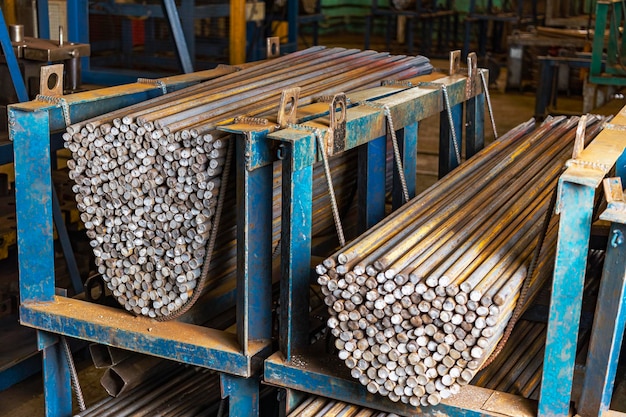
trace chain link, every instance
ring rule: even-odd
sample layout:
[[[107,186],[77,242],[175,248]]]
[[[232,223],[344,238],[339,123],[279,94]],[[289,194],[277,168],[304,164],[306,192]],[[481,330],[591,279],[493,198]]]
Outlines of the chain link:
[[[137,79],[138,84],[139,83],[144,84],[154,85],[161,88],[162,92],[163,95],[167,94],[167,85],[161,80],[157,79],[141,78],[141,77]]]
[[[498,134],[496,128],[495,120],[493,112],[488,85],[486,80],[485,73],[484,75],[485,70],[479,68],[479,72],[485,95],[486,98],[488,111],[495,139],[498,140]]]
[[[457,164],[460,165],[461,163],[461,153],[459,148],[459,144],[457,142],[457,137],[453,119],[452,114],[452,110],[450,104],[449,96],[446,84],[441,85],[446,106],[447,113],[450,130],[452,137],[452,141],[456,158],[457,160]]]
[[[391,136],[393,151],[399,178],[402,190],[402,192],[405,202],[409,202],[409,194],[403,165],[400,153],[399,146],[390,109],[388,105],[374,102],[364,101],[358,104],[362,105],[382,109],[386,117],[389,128],[388,130]]]

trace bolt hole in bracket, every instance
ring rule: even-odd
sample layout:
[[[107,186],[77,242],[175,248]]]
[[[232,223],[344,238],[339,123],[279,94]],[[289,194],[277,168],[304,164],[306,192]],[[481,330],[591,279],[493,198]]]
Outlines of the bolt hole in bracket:
[[[278,37],[268,37],[266,40],[266,51],[267,57],[268,59],[275,58],[279,56],[280,56],[280,38]]]
[[[326,152],[327,156],[332,156],[336,153],[343,151],[346,145],[345,141],[346,135],[347,109],[347,98],[345,93],[339,93],[330,98],[329,109],[329,134],[327,135],[328,139],[326,143]]]
[[[40,94],[44,96],[55,97],[61,97],[63,94],[63,78],[64,64],[53,64],[41,67],[40,78]]]

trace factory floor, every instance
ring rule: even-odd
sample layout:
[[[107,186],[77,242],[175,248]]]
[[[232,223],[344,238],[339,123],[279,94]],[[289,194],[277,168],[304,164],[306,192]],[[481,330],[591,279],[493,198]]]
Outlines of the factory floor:
[[[490,92],[498,132],[501,134],[526,121],[533,117],[535,110],[535,96],[533,91],[506,91],[506,70],[504,67],[498,77],[491,85]],[[0,416],[23,417],[44,416],[42,385],[41,375],[37,374],[11,387],[0,393]],[[419,183],[422,190],[436,181],[438,139],[437,132],[439,120],[437,116],[421,123],[418,144],[420,155],[418,159]],[[94,368],[86,352],[87,348],[77,355],[77,364],[81,383],[87,405],[93,404],[107,395],[99,383],[103,371]],[[362,48],[361,38],[335,36],[324,40],[319,43],[329,46],[342,46]],[[582,112],[582,99],[579,95],[559,99],[560,108],[573,113]],[[626,103],[623,99],[613,101],[593,112],[603,114],[616,114]],[[486,140],[491,141],[494,133],[487,118],[485,126]],[[436,67],[447,68],[447,60],[436,59],[432,61]],[[10,268],[6,262],[16,262],[10,259],[0,262],[0,270],[4,271]],[[384,50],[382,43],[373,43],[371,49]],[[3,344],[8,342],[3,336]]]

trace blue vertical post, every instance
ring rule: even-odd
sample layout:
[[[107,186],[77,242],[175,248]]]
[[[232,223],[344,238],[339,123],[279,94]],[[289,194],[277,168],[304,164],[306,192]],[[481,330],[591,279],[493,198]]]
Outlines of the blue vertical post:
[[[308,141],[301,141],[287,145],[287,157],[283,160],[282,173],[282,208],[281,231],[281,277],[280,288],[279,347],[288,361],[296,352],[309,344],[308,336],[309,322],[309,290],[311,270],[312,196],[313,165],[302,160],[303,155],[314,155],[315,138],[311,134]],[[301,148],[302,143],[306,149]]]
[[[294,49],[290,52],[297,50],[297,46],[299,26],[298,22],[299,10],[299,0],[287,0],[287,9],[288,31],[288,44]]]
[[[245,378],[221,373],[220,376],[221,392],[222,398],[229,397],[229,416],[259,416],[259,386],[260,382],[257,377]]]
[[[29,112],[9,108],[9,117],[10,133],[14,143],[15,180],[16,192],[16,206],[20,208],[16,213],[20,282],[20,303],[28,301],[52,301],[55,292],[53,234],[50,159],[49,120],[47,111]]]
[[[39,348],[42,352],[45,405],[45,413],[46,417],[68,417],[72,415],[72,397],[69,367],[65,353],[57,335],[41,331],[37,331],[37,336]]]
[[[383,136],[358,147],[358,171],[357,182],[358,190],[357,194],[358,202],[358,217],[359,231],[361,234],[384,218],[385,214],[386,168],[386,137]]]
[[[417,172],[416,171],[417,159],[417,147],[418,123],[415,122],[398,131],[397,134],[398,144],[400,152],[403,171],[410,199],[415,196]],[[393,183],[392,206],[394,210],[405,203],[397,167],[394,167],[393,176]]]
[[[485,106],[485,95],[483,93],[471,98],[466,102],[466,141],[466,158],[469,159],[482,149],[484,148],[484,124],[485,114],[484,110]]]
[[[37,37],[45,39],[49,39],[50,37],[49,9],[48,4],[48,0],[37,0],[38,27]]]
[[[439,178],[442,178],[459,165],[455,151],[453,138],[448,116],[448,110],[444,109],[441,113],[440,118],[440,133],[439,156]],[[461,141],[463,129],[463,116],[462,112],[463,108],[463,102],[451,107],[452,121],[456,138],[456,142],[460,153],[462,149]]]
[[[585,375],[578,413],[583,417],[600,417],[610,406],[626,320],[626,310],[624,306],[626,299],[626,225],[614,222],[611,227],[598,298],[594,320],[587,359]]]
[[[89,44],[89,19],[88,0],[67,0],[67,16],[68,28],[66,28],[68,40],[73,42]],[[82,71],[89,71],[89,57],[81,57],[81,67]],[[58,30],[58,28],[52,28],[52,30]]]
[[[560,199],[557,208],[560,213],[557,250],[555,262],[544,362],[539,405],[539,416],[568,415],[569,411],[582,300],[594,198],[595,188],[560,180]]]
[[[271,278],[272,264],[271,260],[272,200],[272,169],[271,164],[249,172],[246,165],[246,137],[238,134],[234,142],[230,146],[236,145],[237,226],[237,239],[238,243],[237,258],[237,335],[244,354],[249,354],[248,344],[250,340],[269,340],[271,336]]]

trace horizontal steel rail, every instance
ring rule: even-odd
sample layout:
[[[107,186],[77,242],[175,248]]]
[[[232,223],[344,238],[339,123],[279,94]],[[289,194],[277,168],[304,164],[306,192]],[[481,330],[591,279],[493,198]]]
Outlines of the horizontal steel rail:
[[[373,395],[349,375],[336,376],[345,365],[339,360],[316,352],[302,357],[300,362],[288,362],[281,353],[277,352],[266,360],[264,379],[266,383],[294,390],[328,397],[350,403],[374,408],[378,410],[406,416],[464,416],[468,417],[509,415],[530,417],[535,415],[536,402],[522,397],[469,385],[462,388],[460,393],[433,407],[414,407],[400,402],[395,403],[378,395]]]

